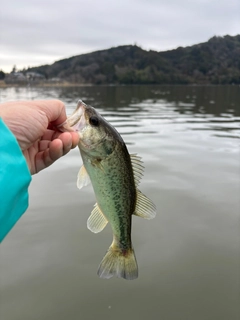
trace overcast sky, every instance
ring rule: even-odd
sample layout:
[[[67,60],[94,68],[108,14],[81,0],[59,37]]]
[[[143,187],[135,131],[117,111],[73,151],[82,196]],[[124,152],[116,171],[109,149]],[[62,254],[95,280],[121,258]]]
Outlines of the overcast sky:
[[[0,0],[0,70],[7,72],[11,71],[14,63],[18,69],[25,67],[52,63],[57,60],[80,54],[108,48],[119,45],[136,44],[147,50],[151,49],[161,51],[194,44],[206,41],[214,35],[222,36],[227,34],[232,35],[240,34],[240,0],[83,0]]]

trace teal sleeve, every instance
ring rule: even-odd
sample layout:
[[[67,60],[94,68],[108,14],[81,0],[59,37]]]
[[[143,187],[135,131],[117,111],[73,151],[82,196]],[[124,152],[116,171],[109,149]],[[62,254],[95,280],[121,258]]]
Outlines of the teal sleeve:
[[[31,180],[31,176],[24,156],[15,137],[12,133],[0,118],[0,243],[6,235],[11,229],[26,210],[28,206],[28,187]]]

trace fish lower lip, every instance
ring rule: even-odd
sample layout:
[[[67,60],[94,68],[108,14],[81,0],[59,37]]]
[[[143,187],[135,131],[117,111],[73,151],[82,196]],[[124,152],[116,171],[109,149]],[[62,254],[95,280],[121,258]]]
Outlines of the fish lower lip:
[[[83,116],[81,116],[81,118],[76,122],[78,123],[76,123],[72,126],[70,127],[75,131],[82,131],[82,130],[85,126],[85,120]]]
[[[55,127],[60,131],[63,132],[71,132],[75,131],[77,132],[82,131],[85,126],[86,123],[84,115],[84,112],[86,105],[82,100],[79,100],[78,103],[77,107],[72,114],[68,117],[66,121],[65,121],[61,124]]]
[[[76,131],[77,132],[82,130],[85,126],[85,120],[83,116],[79,117],[81,118],[69,118],[64,122],[56,127],[59,131],[64,132],[72,132]]]
[[[68,117],[67,122],[68,126],[70,126],[73,131],[81,131],[85,125],[85,121],[84,114],[85,107],[86,105],[80,100],[79,99],[78,104],[76,109],[73,113],[73,114]]]

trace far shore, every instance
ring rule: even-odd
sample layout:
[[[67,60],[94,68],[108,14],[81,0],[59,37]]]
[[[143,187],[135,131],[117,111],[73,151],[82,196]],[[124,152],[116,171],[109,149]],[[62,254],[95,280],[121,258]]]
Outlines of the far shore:
[[[163,84],[164,83],[158,84],[107,84],[101,84],[81,83],[73,83],[65,81],[59,82],[49,82],[45,81],[40,82],[20,83],[5,83],[5,81],[4,80],[0,80],[0,88],[10,88],[14,87],[16,88],[37,87],[84,87],[89,86],[87,87],[94,86],[149,86],[147,85],[156,86],[230,86],[235,85],[239,86],[239,84],[219,84],[199,83],[179,84],[167,84],[169,83]]]
[[[26,83],[5,83],[5,81],[4,80],[0,80],[0,88],[14,87],[18,88],[16,87],[68,87],[79,86],[77,87],[86,86],[92,86],[92,84],[75,83],[65,82],[44,82]]]

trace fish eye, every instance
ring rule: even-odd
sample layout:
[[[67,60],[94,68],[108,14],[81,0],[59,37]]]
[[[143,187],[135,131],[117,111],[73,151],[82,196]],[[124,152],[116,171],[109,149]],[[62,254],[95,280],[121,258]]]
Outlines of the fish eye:
[[[97,117],[95,116],[91,116],[89,119],[89,123],[94,126],[98,126],[99,125],[99,121]]]

